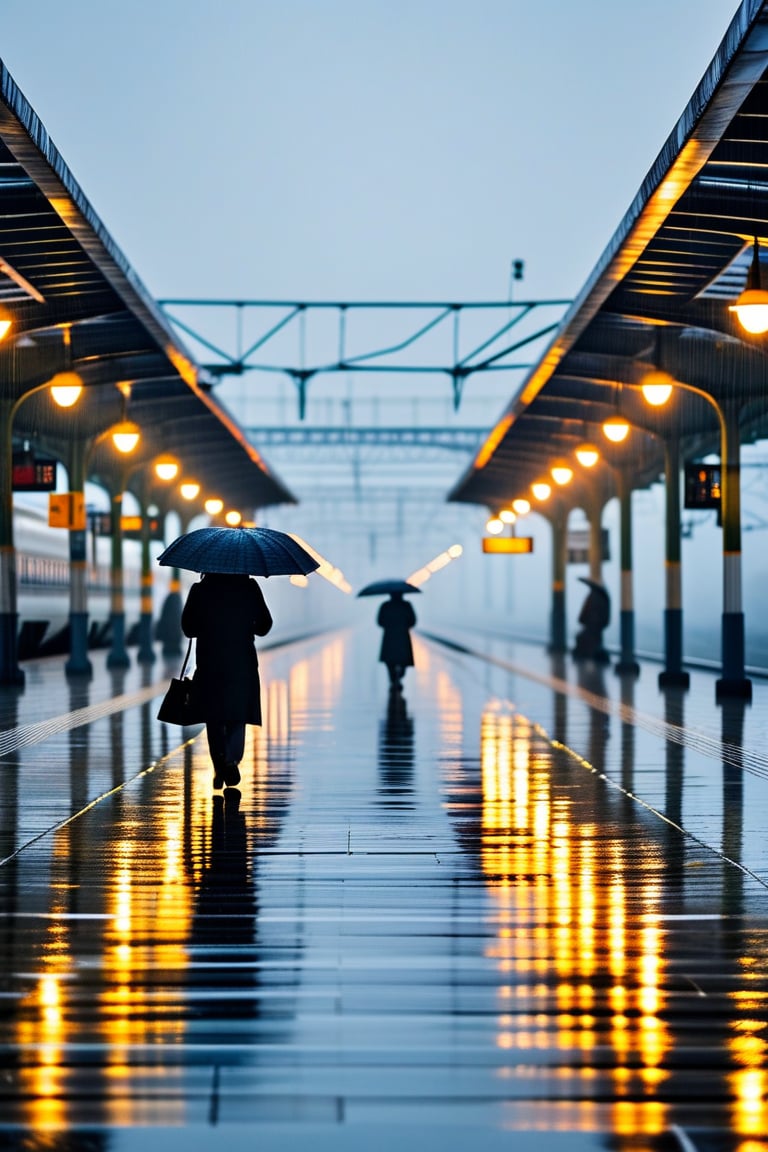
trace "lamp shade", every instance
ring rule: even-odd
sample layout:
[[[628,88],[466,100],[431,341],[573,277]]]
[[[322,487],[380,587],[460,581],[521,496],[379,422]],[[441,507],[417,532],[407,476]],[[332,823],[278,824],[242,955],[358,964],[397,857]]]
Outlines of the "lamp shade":
[[[596,447],[588,443],[584,443],[577,448],[575,452],[576,458],[583,467],[590,468],[594,466],[599,461],[599,452]]]
[[[573,469],[564,461],[557,461],[550,467],[550,474],[557,485],[562,486],[567,485],[573,478]]]
[[[78,401],[83,389],[83,380],[76,372],[70,370],[55,373],[50,382],[50,392],[55,403],[62,408],[72,407]]]
[[[200,484],[195,480],[190,479],[182,482],[179,488],[180,493],[183,498],[190,501],[196,498],[200,491]]]
[[[747,286],[733,305],[729,306],[729,311],[735,312],[742,327],[751,334],[759,335],[768,331],[768,291],[763,290],[761,282],[760,251],[758,236],[754,236],[753,254]]]
[[[653,369],[644,376],[641,383],[641,390],[645,399],[651,406],[658,407],[663,406],[668,401],[673,389],[675,382],[674,378],[666,371],[658,369]]]
[[[604,434],[608,440],[614,443],[621,443],[626,439],[629,432],[629,426],[628,422],[619,416],[615,415],[608,418],[603,422],[602,429]]]
[[[135,423],[125,420],[115,425],[112,429],[110,434],[115,447],[121,454],[129,454],[135,449],[140,439],[140,429]]]
[[[161,481],[169,482],[176,478],[178,474],[180,466],[178,459],[171,455],[162,455],[157,458],[154,463],[154,469],[157,476]]]
[[[734,312],[743,328],[751,334],[762,334],[768,331],[768,291],[761,288],[747,288],[740,295],[734,304],[729,306],[729,311]]]

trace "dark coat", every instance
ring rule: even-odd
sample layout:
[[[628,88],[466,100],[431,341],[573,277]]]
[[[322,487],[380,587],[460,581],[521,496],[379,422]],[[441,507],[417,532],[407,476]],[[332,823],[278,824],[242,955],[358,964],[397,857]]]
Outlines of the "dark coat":
[[[591,589],[586,598],[579,613],[578,622],[586,629],[599,631],[608,626],[610,619],[610,601],[607,591],[596,589]]]
[[[416,624],[416,616],[412,605],[401,596],[396,596],[383,603],[378,613],[377,622],[383,629],[383,634],[379,660],[385,664],[403,667],[413,666],[414,662],[409,628]]]
[[[244,723],[258,725],[262,723],[258,662],[253,640],[254,635],[265,635],[272,627],[272,618],[258,584],[248,576],[221,575],[209,573],[191,588],[182,615],[181,623],[185,636],[196,637],[196,670],[194,678],[195,690],[205,722],[233,724]]]

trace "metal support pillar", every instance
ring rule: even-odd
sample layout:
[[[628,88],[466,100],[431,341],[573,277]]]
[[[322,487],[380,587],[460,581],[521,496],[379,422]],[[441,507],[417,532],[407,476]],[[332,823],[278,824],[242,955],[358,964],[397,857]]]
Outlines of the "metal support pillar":
[[[590,579],[602,584],[602,502],[596,497],[592,497],[586,510],[589,524],[589,569]]]
[[[112,519],[111,558],[111,609],[110,616],[112,641],[106,664],[108,668],[124,668],[129,666],[130,661],[125,644],[125,627],[122,528],[123,477],[119,476],[119,490],[112,493],[111,515]]]
[[[745,675],[744,617],[742,603],[740,484],[740,436],[738,403],[726,401],[721,408],[721,501],[723,532],[723,600],[722,623],[722,676],[716,683],[716,698],[733,697],[751,700],[752,690],[751,682]]]
[[[603,500],[595,491],[590,499],[586,509],[589,526],[589,560],[590,578],[598,583],[602,583],[603,544],[602,531],[602,522]],[[610,662],[610,656],[604,646],[596,652],[592,658],[597,663],[606,664]]]
[[[550,642],[547,649],[551,654],[567,652],[566,603],[565,583],[567,548],[567,526],[568,512],[563,509],[557,509],[550,518],[552,533],[552,600],[550,626]]]
[[[621,574],[620,595],[620,657],[614,669],[620,675],[638,676],[641,668],[635,657],[635,621],[633,599],[632,515],[631,502],[632,488],[629,476],[625,468],[620,468],[617,475],[620,510],[620,570]]]
[[[664,614],[665,666],[658,678],[658,685],[663,688],[688,689],[690,682],[689,673],[683,670],[683,620],[682,597],[680,474],[681,468],[678,440],[668,439],[665,443],[665,549],[666,595]]]
[[[91,676],[93,670],[88,655],[87,557],[86,552],[86,529],[70,529],[69,535],[70,577],[70,609],[69,613],[70,635],[70,654],[65,666],[66,676]],[[84,492],[88,442],[77,437],[72,443],[68,465],[70,492]]]
[[[185,638],[181,628],[181,618],[183,607],[181,592],[181,570],[173,566],[170,570],[168,592],[159,611],[157,634],[162,646],[162,657],[167,660],[183,654]],[[187,530],[192,517],[185,511],[178,510],[180,525],[178,534],[183,535]]]
[[[16,557],[13,532],[12,453],[12,424],[17,402],[9,398],[0,398],[0,427],[2,450],[0,462],[0,684],[22,686],[25,680],[24,671],[18,666],[18,626]]]
[[[139,627],[139,641],[137,659],[141,664],[151,664],[157,659],[153,644],[153,575],[150,556],[150,521],[145,503],[142,501],[141,510],[142,527],[141,534],[141,597]]]

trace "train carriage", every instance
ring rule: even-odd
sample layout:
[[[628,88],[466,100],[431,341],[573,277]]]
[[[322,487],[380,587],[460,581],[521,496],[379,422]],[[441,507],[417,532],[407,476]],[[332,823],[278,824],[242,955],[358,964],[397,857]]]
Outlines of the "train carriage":
[[[49,527],[46,514],[34,505],[14,501],[14,535],[17,577],[17,607],[19,618],[19,660],[65,652],[69,645],[69,600],[70,568],[68,531]],[[89,629],[88,643],[91,648],[104,647],[110,641],[111,577],[109,558],[102,555],[89,534],[89,560],[87,570]],[[126,540],[123,546],[124,565],[123,569],[126,634],[130,641],[138,625],[140,606],[140,546],[136,541]]]

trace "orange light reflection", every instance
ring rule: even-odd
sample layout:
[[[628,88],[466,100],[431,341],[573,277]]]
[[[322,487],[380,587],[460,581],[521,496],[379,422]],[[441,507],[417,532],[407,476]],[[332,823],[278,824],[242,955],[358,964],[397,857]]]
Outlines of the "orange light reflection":
[[[656,912],[660,892],[649,882],[642,891],[646,913],[631,952],[627,944],[627,898],[620,844],[598,845],[598,826],[575,821],[569,798],[552,795],[552,745],[507,703],[493,700],[483,713],[480,732],[482,803],[480,860],[495,907],[494,937],[486,943],[485,954],[499,974],[496,1046],[516,1053],[514,1073],[526,1064],[526,1053],[548,1048],[581,1054],[561,1070],[563,1078],[589,1082],[603,1075],[591,1062],[591,1053],[606,1043],[611,1045],[614,1091],[620,1099],[610,1119],[615,1132],[662,1132],[669,1123],[665,1104],[648,1101],[630,1102],[634,1095],[654,1092],[667,1075],[663,1061],[672,1044],[663,1016],[664,932]],[[573,1130],[587,1131],[594,1122],[594,1105],[588,1101],[571,1105],[570,1118]],[[596,1009],[606,995],[602,982],[610,980],[607,998],[612,1012],[607,1022]],[[744,1081],[743,1095],[756,1100],[754,1083]],[[520,1004],[520,1011],[509,1012],[513,1003]]]

